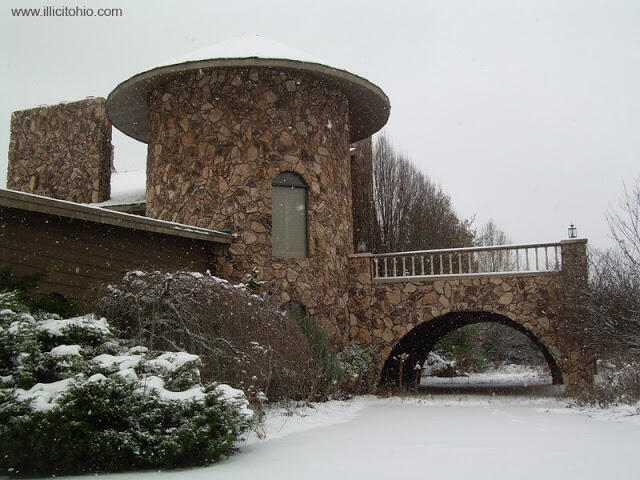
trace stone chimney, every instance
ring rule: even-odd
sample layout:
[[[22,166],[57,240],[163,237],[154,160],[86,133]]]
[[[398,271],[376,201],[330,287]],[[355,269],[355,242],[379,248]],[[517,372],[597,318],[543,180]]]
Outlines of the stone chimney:
[[[105,98],[89,98],[81,101],[12,112],[7,188],[44,196],[81,203],[93,203],[108,200],[110,196],[110,178],[112,162],[111,125],[106,113]]]
[[[373,247],[372,243],[373,239],[374,219],[373,176],[372,153],[372,139],[369,137],[351,144],[351,169],[353,224],[353,243],[355,252],[365,251],[370,253]]]

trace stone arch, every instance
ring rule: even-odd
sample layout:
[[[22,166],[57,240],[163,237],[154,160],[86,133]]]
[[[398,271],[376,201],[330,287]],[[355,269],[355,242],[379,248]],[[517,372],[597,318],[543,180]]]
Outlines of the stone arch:
[[[560,368],[560,359],[554,357],[549,348],[530,330],[504,315],[486,311],[457,311],[447,313],[428,321],[419,324],[397,341],[383,364],[380,379],[380,384],[398,384],[400,377],[399,363],[395,358],[402,354],[407,354],[403,370],[403,380],[405,384],[412,384],[416,379],[416,370],[407,366],[415,366],[417,362],[422,363],[438,341],[450,332],[467,325],[488,322],[498,323],[512,328],[527,336],[539,349],[547,362],[551,373],[553,384],[563,384],[562,372]]]

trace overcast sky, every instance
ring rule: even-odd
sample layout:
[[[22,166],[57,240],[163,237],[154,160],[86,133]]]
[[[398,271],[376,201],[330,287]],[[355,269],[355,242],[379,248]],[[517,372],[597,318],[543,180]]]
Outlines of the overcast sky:
[[[321,57],[379,85],[391,99],[392,111],[386,130],[395,145],[450,194],[457,212],[464,217],[475,216],[477,226],[492,217],[514,242],[556,241],[565,238],[570,221],[597,247],[611,246],[604,214],[619,201],[624,185],[640,175],[640,1],[605,0],[453,1],[250,1],[246,0],[158,1],[45,1],[3,0],[0,13],[0,186],[5,186],[10,113],[15,110],[95,96],[106,96],[118,83],[138,72],[208,45],[253,32]],[[19,18],[11,15],[10,8],[52,5],[75,7],[77,3],[95,8],[122,7],[124,14],[121,18]],[[146,146],[118,134],[114,136],[116,169],[144,170]]]

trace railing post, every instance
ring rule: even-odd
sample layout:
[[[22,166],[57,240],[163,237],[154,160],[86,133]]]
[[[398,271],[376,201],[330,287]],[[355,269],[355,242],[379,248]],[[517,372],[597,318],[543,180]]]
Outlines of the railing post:
[[[582,282],[586,283],[588,273],[588,269],[586,249],[587,239],[573,239],[569,240],[564,240],[560,242],[562,271],[568,274],[567,277]]]

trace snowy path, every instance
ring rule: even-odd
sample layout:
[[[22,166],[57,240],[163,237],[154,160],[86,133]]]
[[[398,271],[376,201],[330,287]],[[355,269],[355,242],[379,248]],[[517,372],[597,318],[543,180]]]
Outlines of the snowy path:
[[[209,467],[167,472],[151,472],[100,476],[111,480],[130,478],[155,479],[261,479],[411,479],[415,478],[450,479],[467,478],[482,479],[637,479],[640,468],[640,416],[625,417],[624,412],[598,412],[567,409],[564,401],[555,399],[497,398],[475,396],[439,396],[434,398],[384,399],[361,397],[349,402],[331,402],[319,405],[317,409],[306,409],[307,416],[272,415],[266,427],[271,434],[268,440],[249,439],[238,454],[218,464]]]

